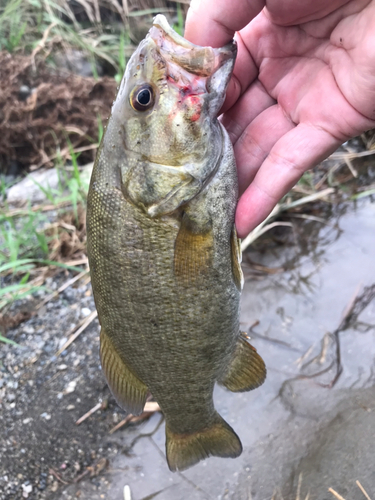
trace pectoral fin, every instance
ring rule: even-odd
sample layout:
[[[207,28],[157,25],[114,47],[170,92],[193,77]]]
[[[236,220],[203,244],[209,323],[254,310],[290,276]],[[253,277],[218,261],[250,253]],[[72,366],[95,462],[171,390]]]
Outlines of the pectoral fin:
[[[180,229],[175,242],[174,263],[174,272],[177,279],[182,283],[187,285],[192,284],[197,284],[198,281],[202,281],[212,266],[213,252],[213,236],[211,224],[200,230],[195,227],[186,214],[184,214],[181,223]]]
[[[172,213],[173,212],[182,205],[190,200],[199,193],[202,187],[201,182],[188,174],[185,175],[186,179],[180,182],[160,201],[148,207],[147,212],[151,217],[155,217]]]
[[[242,255],[240,241],[238,237],[237,238],[237,233],[235,227],[233,227],[231,235],[231,250],[232,270],[233,278],[236,285],[239,291],[241,291],[243,287],[244,281],[243,275],[241,267]]]
[[[262,384],[266,377],[266,369],[264,361],[253,347],[241,336],[238,339],[235,352],[231,362],[225,375],[219,382],[232,392],[245,392],[256,388]]]
[[[137,415],[141,414],[143,410],[146,401],[148,390],[147,386],[136,377],[117,353],[113,344],[103,328],[102,327],[100,335],[100,356],[103,371],[110,389],[119,405],[128,412]]]

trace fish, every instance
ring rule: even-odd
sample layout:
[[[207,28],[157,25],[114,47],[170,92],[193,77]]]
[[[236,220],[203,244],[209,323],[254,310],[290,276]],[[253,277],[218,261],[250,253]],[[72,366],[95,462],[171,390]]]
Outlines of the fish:
[[[192,44],[173,30],[164,16],[157,15],[148,34],[135,51],[127,64],[94,165],[87,200],[87,247],[93,292],[100,325],[100,354],[102,370],[115,399],[123,409],[135,415],[141,413],[150,394],[158,403],[165,417],[166,459],[171,471],[184,470],[211,456],[236,458],[242,453],[242,443],[235,432],[214,408],[213,392],[216,382],[234,392],[249,391],[261,385],[267,375],[264,361],[240,329],[239,317],[240,297],[243,284],[240,243],[235,230],[234,219],[238,193],[235,159],[229,136],[217,117],[222,106],[236,57],[235,41],[221,48],[202,47]]]

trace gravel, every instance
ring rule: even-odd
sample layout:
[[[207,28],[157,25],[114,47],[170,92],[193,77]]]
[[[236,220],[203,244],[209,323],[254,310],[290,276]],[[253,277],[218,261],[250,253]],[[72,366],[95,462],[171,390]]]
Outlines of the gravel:
[[[67,340],[69,332],[96,308],[89,286],[70,287],[56,298],[41,308],[26,322],[7,332],[7,337],[18,343],[20,347],[0,343],[0,424],[2,431],[0,437],[0,500],[16,500],[26,498],[35,500],[60,498],[61,492],[66,486],[76,481],[101,459],[108,460],[118,452],[118,445],[109,439],[108,431],[122,418],[121,411],[110,394],[100,369],[99,352],[99,323],[95,319],[82,334],[57,358],[56,353]],[[11,314],[26,308],[33,311],[41,299],[39,293],[37,298],[19,301],[12,306]],[[79,426],[74,423],[100,401],[108,401],[101,410],[95,412]],[[49,289],[56,289],[72,276],[60,276],[48,282]]]

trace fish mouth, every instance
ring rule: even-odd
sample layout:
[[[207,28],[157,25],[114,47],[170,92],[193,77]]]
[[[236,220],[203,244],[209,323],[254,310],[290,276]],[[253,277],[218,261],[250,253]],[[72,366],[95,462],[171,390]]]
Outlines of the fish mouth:
[[[155,43],[158,47],[163,57],[170,61],[175,63],[183,69],[195,75],[202,77],[210,77],[221,67],[228,63],[231,71],[233,67],[237,51],[237,47],[234,41],[221,48],[204,47],[193,44],[184,38],[171,28],[165,16],[159,14],[154,19],[153,26],[149,32],[149,36]]]

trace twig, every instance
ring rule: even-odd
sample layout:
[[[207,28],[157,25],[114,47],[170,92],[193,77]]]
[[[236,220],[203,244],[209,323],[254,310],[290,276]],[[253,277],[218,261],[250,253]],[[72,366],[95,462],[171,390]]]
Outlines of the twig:
[[[276,206],[268,217],[260,224],[242,241],[241,246],[241,250],[245,251],[247,247],[251,245],[257,238],[270,229],[276,225],[284,225],[291,226],[291,223],[283,222],[276,223],[276,222],[269,224],[269,221],[280,214],[282,212],[305,204],[319,200],[335,192],[334,188],[328,188],[323,190],[304,197],[289,203],[283,203],[276,205]]]
[[[54,298],[66,289],[84,276],[90,271],[86,270],[80,273],[67,281],[55,291],[49,295],[41,302],[34,308],[38,310],[44,305]]]
[[[359,481],[360,480],[356,480],[356,483],[357,485],[360,489],[366,498],[367,500],[371,500],[371,499]]]
[[[89,282],[90,284],[91,278],[90,274],[89,273],[83,281],[82,280],[82,285],[83,287],[87,285]]]
[[[300,472],[298,480],[297,493],[296,500],[300,500],[300,493],[301,489],[302,481],[303,474],[301,473]]]
[[[264,234],[270,230],[275,227],[282,226],[289,227],[293,227],[292,223],[288,222],[274,222],[265,225],[253,234],[251,233],[249,236],[252,234],[251,238],[247,237],[246,242],[246,243],[241,244],[241,250],[243,251],[249,246],[257,239]]]
[[[287,210],[291,208],[295,208],[302,205],[319,200],[335,192],[335,188],[328,188],[318,192],[288,203],[284,203],[280,204],[279,209],[279,211],[283,211]]]
[[[127,416],[109,431],[109,434],[112,434],[125,425],[130,422],[135,423],[139,421],[143,420],[152,414],[156,412],[161,411],[159,406],[158,403],[154,402],[146,402],[144,409],[144,410],[141,415],[137,416],[135,416],[132,414],[127,415]]]
[[[77,266],[83,264],[88,264],[88,260],[87,257],[84,257],[84,258],[73,260],[65,262],[64,263],[65,265],[70,266]]]
[[[332,226],[332,224],[323,218],[311,215],[306,214],[288,213],[288,217],[291,218],[298,218],[306,220],[318,222],[322,224],[324,224],[328,226]]]
[[[129,486],[125,484],[123,492],[124,498],[124,500],[131,500],[131,491]]]
[[[350,158],[345,158],[345,160],[344,160],[350,171],[354,178],[356,178],[358,177],[358,173],[354,167]]]
[[[93,311],[87,318],[85,318],[84,322],[80,328],[73,334],[70,337],[64,345],[59,349],[55,355],[57,357],[68,347],[69,347],[74,340],[86,329],[97,316],[97,311]]]
[[[356,290],[348,304],[347,304],[343,313],[339,328],[337,329],[339,329],[343,328],[349,317],[352,313],[355,305],[357,301],[359,294],[360,291],[362,287],[362,283],[358,283]]]
[[[94,14],[93,14],[91,5],[85,0],[77,0],[78,3],[82,5],[85,11],[87,16],[92,24],[96,23],[95,22]]]
[[[49,473],[52,475],[59,481],[65,485],[71,484],[62,479],[61,477],[54,469],[50,468],[49,469]]]
[[[279,344],[277,345],[281,345],[287,348],[297,352],[300,352],[300,350],[294,347],[288,343],[284,341],[270,337],[259,334],[258,333],[253,331],[254,330],[249,330],[252,336],[256,337],[269,342]]]
[[[94,413],[100,409],[102,408],[103,404],[104,403],[100,402],[91,409],[85,414],[76,421],[76,425],[80,425],[83,422]]]
[[[43,49],[50,32],[57,24],[58,23],[54,22],[48,26],[46,30],[45,30],[42,38],[32,52],[31,57],[31,63],[33,67],[33,68],[35,72],[35,57],[38,52]]]
[[[37,205],[33,206],[30,210],[33,212],[41,211],[42,212],[52,211],[57,210],[60,208],[64,208],[72,205],[72,201],[66,201],[53,205]],[[19,216],[28,215],[29,214],[29,210],[19,209],[13,209],[4,214],[5,217],[15,217]]]
[[[121,421],[109,431],[109,434],[112,434],[125,425],[129,422],[134,418],[133,414],[129,414],[126,418]],[[144,415],[145,412],[143,412],[141,416]]]
[[[332,493],[338,500],[346,500],[334,490],[331,488],[329,488],[328,491]]]
[[[288,343],[284,341],[260,334],[254,331],[253,328],[254,328],[260,324],[259,320],[257,320],[249,327],[248,332],[249,333],[253,336],[269,342],[279,344],[297,352],[301,352],[297,349],[293,347]],[[246,338],[251,339],[251,337],[246,336]]]
[[[90,473],[90,477],[95,477],[99,475],[108,465],[108,459],[107,459],[103,457],[96,462],[91,466],[88,466],[87,469],[73,480],[73,483],[77,483],[81,481],[81,480]]]
[[[36,169],[40,168],[40,167],[49,162],[55,159],[59,156],[62,158],[67,159],[71,159],[71,151],[69,147],[65,147],[58,153],[56,153],[48,157],[42,159],[37,165]],[[96,143],[87,146],[77,147],[73,146],[72,149],[73,152],[76,153],[82,152],[90,150],[94,150],[98,148],[100,144]]]
[[[365,287],[361,295],[358,293],[362,285],[358,285],[354,295],[348,304],[345,310],[339,326],[332,334],[336,341],[336,374],[332,381],[328,385],[327,387],[332,388],[336,383],[342,372],[340,340],[340,333],[350,327],[357,319],[361,312],[375,297],[375,284],[369,287]]]
[[[329,158],[331,160],[344,160],[348,158],[353,159],[361,157],[373,155],[375,154],[375,150],[371,150],[369,151],[364,151],[355,153],[341,152],[336,152],[332,154]]]

